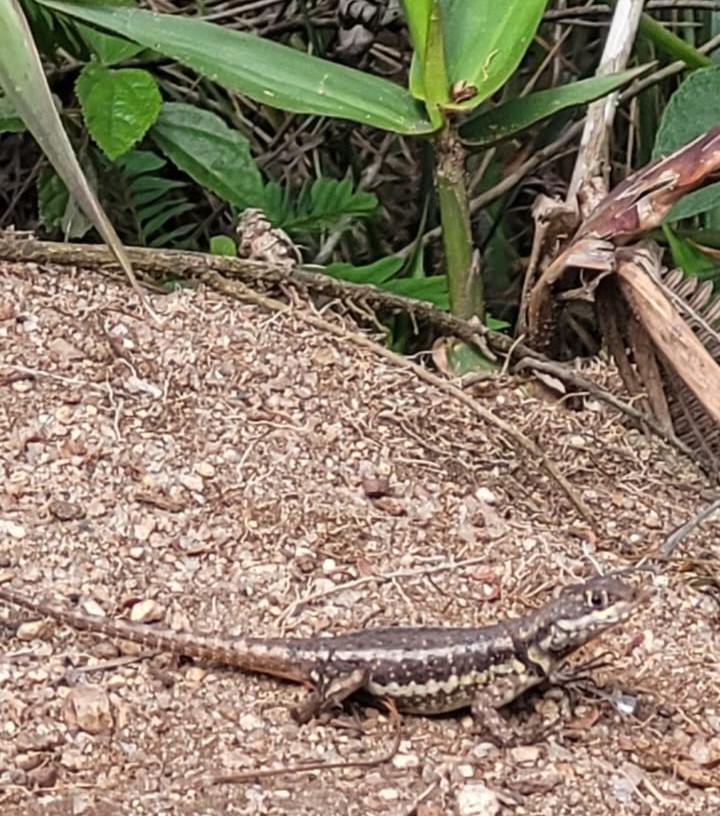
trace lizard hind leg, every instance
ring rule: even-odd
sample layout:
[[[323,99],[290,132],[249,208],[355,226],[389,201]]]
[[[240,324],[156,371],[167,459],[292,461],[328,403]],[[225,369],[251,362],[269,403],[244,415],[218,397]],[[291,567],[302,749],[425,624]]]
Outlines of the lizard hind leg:
[[[365,668],[356,668],[345,673],[337,674],[329,678],[319,670],[311,678],[315,684],[314,689],[303,702],[296,706],[292,712],[293,718],[300,724],[306,723],[323,713],[328,712],[341,706],[348,697],[366,686],[369,679],[369,670]]]

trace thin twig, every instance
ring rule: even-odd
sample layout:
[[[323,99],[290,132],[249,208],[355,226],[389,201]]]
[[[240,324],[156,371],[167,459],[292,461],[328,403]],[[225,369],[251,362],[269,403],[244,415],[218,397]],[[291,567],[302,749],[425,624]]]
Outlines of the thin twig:
[[[395,581],[399,579],[413,578],[453,570],[459,570],[469,566],[473,566],[487,563],[487,555],[456,561],[451,560],[425,567],[399,570],[388,573],[376,573],[359,577],[323,590],[309,593],[291,603],[278,617],[278,621],[284,621],[296,614],[299,608],[320,599],[370,583],[378,584]]]
[[[214,775],[197,781],[194,786],[201,787],[212,786],[224,784],[240,784],[283,775],[293,775],[316,771],[353,768],[369,768],[387,764],[397,753],[399,748],[401,735],[401,720],[396,708],[390,701],[383,701],[390,716],[390,720],[394,727],[394,738],[391,747],[382,755],[363,760],[347,760],[327,762],[316,762],[287,766],[283,768],[261,769]]]
[[[720,508],[720,499],[716,499],[712,503],[692,517],[689,521],[678,527],[666,537],[662,545],[658,548],[656,556],[661,559],[668,559],[679,544],[700,524]]]

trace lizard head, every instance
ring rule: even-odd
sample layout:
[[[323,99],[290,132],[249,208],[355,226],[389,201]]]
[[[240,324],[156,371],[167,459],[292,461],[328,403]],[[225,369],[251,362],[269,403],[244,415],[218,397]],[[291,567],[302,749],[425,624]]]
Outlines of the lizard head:
[[[545,651],[557,654],[567,653],[587,642],[603,631],[626,620],[642,598],[640,591],[632,585],[613,577],[598,577],[581,584],[570,586],[562,590],[559,596],[543,609],[540,644]]]

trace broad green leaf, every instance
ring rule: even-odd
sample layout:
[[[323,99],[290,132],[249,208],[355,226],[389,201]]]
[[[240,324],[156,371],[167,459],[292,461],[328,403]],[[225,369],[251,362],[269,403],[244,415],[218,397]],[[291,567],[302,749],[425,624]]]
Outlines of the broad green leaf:
[[[528,48],[540,22],[547,0],[440,0],[447,72],[450,86],[467,89],[468,93],[475,91],[475,96],[447,106],[452,109],[468,109],[476,106],[489,97],[507,81],[517,67]]]
[[[504,331],[512,327],[511,323],[502,319],[496,318],[489,314],[486,314],[485,321],[485,326],[492,331]]]
[[[420,279],[416,278],[396,278],[382,283],[381,288],[393,293],[406,297],[430,302],[439,309],[447,311],[449,307],[448,284],[446,276],[442,275],[437,275]]]
[[[667,224],[701,214],[720,207],[720,182],[718,182],[687,194],[674,205],[666,217],[663,223]]]
[[[85,41],[91,53],[95,55],[102,65],[110,66],[131,58],[146,49],[142,45],[111,35],[82,24],[77,24],[77,28]]]
[[[131,264],[122,244],[82,171],[62,124],[50,92],[39,55],[24,15],[17,0],[4,0],[0,5],[0,30],[3,36],[0,51],[0,83],[9,101],[28,128],[82,210],[91,220],[116,257],[127,276],[136,285]]]
[[[389,256],[364,266],[354,266],[348,263],[336,263],[328,265],[321,271],[331,277],[358,284],[380,285],[391,279],[403,266],[404,260],[396,256]]]
[[[197,19],[133,8],[88,6],[84,3],[65,0],[39,0],[43,5],[114,32],[191,67],[209,79],[270,106],[293,112],[331,116],[359,122],[402,134],[422,134],[431,132],[433,127],[421,107],[407,90],[385,79],[318,58],[284,45]]]
[[[654,157],[670,153],[704,133],[720,121],[720,65],[694,71],[686,78],[672,96],[665,107],[657,133],[653,153]]]
[[[77,80],[75,88],[90,135],[110,160],[114,160],[126,153],[141,139],[158,117],[162,101],[155,79],[149,72],[141,69],[109,69],[96,63],[90,63],[83,68]]]
[[[612,75],[595,77],[513,99],[487,112],[474,113],[462,124],[459,130],[460,136],[464,143],[471,146],[486,146],[518,132],[541,120],[569,107],[588,103],[604,96],[627,83],[646,70],[646,65]]]
[[[151,137],[170,160],[180,169],[196,181],[200,186],[211,190],[222,199],[238,207],[261,206],[263,199],[263,179],[250,153],[249,141],[241,132],[231,129],[217,114],[183,103],[164,103],[157,121],[150,132]]]
[[[444,275],[433,276],[424,278],[397,278],[393,277],[403,268],[404,259],[396,256],[389,256],[365,266],[359,267],[344,263],[337,263],[326,266],[322,271],[332,277],[353,283],[371,285],[402,296],[431,302],[437,307],[444,310],[449,309],[447,280]]]
[[[433,0],[401,0],[401,4],[408,29],[410,41],[414,52],[421,54],[425,52],[425,48],[428,31],[428,26]]]

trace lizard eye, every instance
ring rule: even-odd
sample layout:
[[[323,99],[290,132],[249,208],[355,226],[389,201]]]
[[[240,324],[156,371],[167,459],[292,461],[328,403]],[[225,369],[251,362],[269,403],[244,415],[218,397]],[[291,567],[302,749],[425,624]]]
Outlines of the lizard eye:
[[[601,609],[605,607],[608,601],[606,592],[596,589],[589,591],[587,595],[587,603],[594,609]]]

